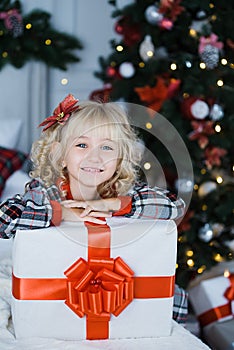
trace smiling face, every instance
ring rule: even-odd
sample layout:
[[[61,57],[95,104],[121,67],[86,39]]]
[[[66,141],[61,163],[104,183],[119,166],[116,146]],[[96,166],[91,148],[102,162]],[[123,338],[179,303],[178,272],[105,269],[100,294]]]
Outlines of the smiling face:
[[[64,165],[66,166],[73,198],[82,199],[80,198],[87,199],[87,197],[94,197],[97,192],[97,187],[112,177],[116,170],[118,159],[118,146],[116,142],[108,138],[105,128],[100,127],[89,130],[82,135],[73,139],[64,157]]]

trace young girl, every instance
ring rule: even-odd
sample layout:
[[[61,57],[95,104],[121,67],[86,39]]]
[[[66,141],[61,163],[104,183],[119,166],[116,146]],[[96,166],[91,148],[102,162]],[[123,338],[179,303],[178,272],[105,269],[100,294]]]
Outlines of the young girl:
[[[24,195],[17,195],[7,200],[0,205],[0,238],[9,238],[14,235],[17,229],[30,229],[47,227],[51,225],[59,225],[62,220],[73,221],[88,221],[98,224],[103,224],[103,218],[118,215],[134,218],[161,219],[176,219],[183,215],[184,209],[184,202],[168,191],[157,188],[150,188],[145,184],[137,182],[137,172],[140,162],[140,153],[137,136],[131,127],[125,113],[121,107],[114,103],[83,102],[79,107],[76,100],[72,95],[68,95],[54,111],[53,115],[47,118],[39,125],[44,127],[41,138],[33,144],[31,155],[34,167],[31,173],[32,181],[27,185]]]
[[[77,101],[72,95],[68,95],[55,110],[53,114],[39,125],[44,127],[41,138],[33,144],[31,155],[34,167],[31,173],[32,181],[27,184],[25,193],[21,195],[17,194],[0,205],[0,238],[9,238],[15,235],[16,229],[30,229],[47,227],[51,225],[59,225],[62,220],[73,221],[87,221],[102,225],[104,218],[114,215],[121,215],[126,217],[148,219],[176,219],[182,216],[184,211],[184,202],[168,191],[157,188],[149,188],[146,184],[137,182],[137,171],[141,160],[137,137],[130,125],[123,109],[114,103],[85,102],[77,106]],[[187,297],[185,292],[176,285],[174,302],[173,317],[178,323],[184,323],[187,312]]]

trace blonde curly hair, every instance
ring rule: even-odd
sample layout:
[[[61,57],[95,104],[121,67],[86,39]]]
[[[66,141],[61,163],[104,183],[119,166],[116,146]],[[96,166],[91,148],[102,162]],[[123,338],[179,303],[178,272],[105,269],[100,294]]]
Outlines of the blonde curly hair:
[[[130,124],[126,113],[123,108],[117,103],[110,102],[106,103],[102,103],[91,101],[80,103],[80,109],[72,114],[64,125],[58,124],[54,125],[43,132],[40,138],[32,144],[31,157],[33,164],[33,169],[29,175],[34,178],[41,178],[47,187],[57,183],[58,179],[62,179],[64,182],[68,182],[68,175],[64,169],[63,162],[67,149],[71,145],[71,141],[84,134],[87,129],[100,127],[104,128],[104,132],[107,132],[109,138],[118,143],[118,157],[116,173],[107,181],[98,186],[99,195],[103,198],[114,197],[118,195],[125,195],[138,178],[138,171],[141,159],[141,148],[138,147],[140,142],[136,133]]]

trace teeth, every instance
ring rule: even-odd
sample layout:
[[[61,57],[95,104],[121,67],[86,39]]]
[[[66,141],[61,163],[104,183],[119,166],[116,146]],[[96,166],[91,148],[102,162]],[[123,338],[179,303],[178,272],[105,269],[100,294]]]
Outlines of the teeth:
[[[81,168],[85,171],[94,173],[97,172],[102,172],[103,170],[102,169],[94,168],[84,167],[86,168]]]

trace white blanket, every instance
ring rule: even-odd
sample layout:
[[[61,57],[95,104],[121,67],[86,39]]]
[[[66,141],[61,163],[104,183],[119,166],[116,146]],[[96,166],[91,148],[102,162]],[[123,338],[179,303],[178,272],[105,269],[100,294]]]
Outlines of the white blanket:
[[[169,337],[153,338],[131,339],[106,340],[98,341],[65,341],[54,339],[35,338],[19,339],[15,339],[13,326],[11,319],[11,276],[12,268],[10,259],[4,259],[0,261],[0,350],[50,350],[75,350],[79,349],[86,350],[94,349],[107,350],[140,350],[144,349],[149,350],[176,350],[174,349],[186,350],[190,349],[194,350],[199,349],[208,350],[209,348],[183,327],[173,321],[172,335]]]

